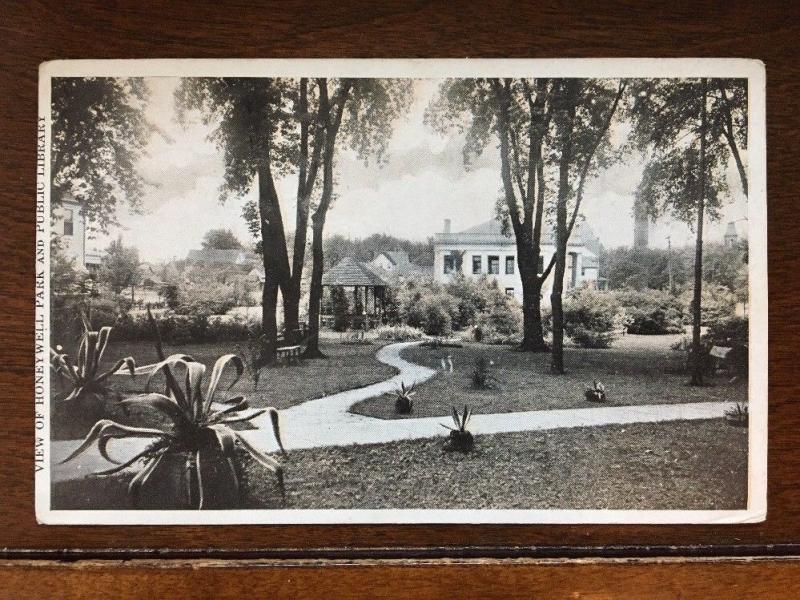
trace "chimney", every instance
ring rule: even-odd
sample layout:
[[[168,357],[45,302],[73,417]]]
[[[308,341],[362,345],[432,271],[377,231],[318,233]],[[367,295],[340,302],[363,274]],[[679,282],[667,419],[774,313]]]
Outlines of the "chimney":
[[[451,219],[447,218],[449,219],[444,219],[444,233],[447,234],[451,233]]]

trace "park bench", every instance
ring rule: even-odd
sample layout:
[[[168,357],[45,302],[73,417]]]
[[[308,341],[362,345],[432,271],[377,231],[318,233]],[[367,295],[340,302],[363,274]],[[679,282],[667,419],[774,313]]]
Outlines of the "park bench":
[[[301,354],[301,345],[292,345],[290,346],[279,346],[276,350],[276,357],[278,361],[285,357],[287,366],[291,365],[293,360],[295,363],[299,362]]]

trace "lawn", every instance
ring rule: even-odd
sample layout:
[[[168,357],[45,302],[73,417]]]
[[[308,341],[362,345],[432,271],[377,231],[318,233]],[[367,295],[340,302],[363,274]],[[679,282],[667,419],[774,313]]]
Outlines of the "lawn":
[[[282,409],[344,390],[368,385],[392,377],[397,370],[375,360],[375,354],[381,345],[375,344],[366,345],[346,344],[331,339],[321,342],[321,350],[327,355],[326,359],[304,360],[290,366],[281,365],[262,369],[258,389],[254,391],[252,375],[248,370],[229,392],[229,396],[244,395],[252,407],[271,406]],[[95,422],[101,418],[110,418],[123,424],[152,427],[165,423],[154,411],[132,407],[125,411],[118,405],[117,398],[144,392],[147,376],[141,375],[133,379],[123,371],[111,379],[113,393],[103,400],[101,407],[90,410],[83,406],[80,418],[75,418],[74,409],[60,408],[54,403],[51,432],[52,440],[83,438]],[[237,343],[208,343],[177,346],[164,345],[166,354],[180,353],[189,355],[207,366],[206,388],[215,360],[226,353],[242,353]],[[117,359],[132,355],[138,366],[158,362],[152,342],[116,342],[112,340],[104,356],[100,372],[113,366]],[[220,389],[224,389],[232,380],[234,370],[229,368]],[[163,391],[163,376],[159,377],[151,389]],[[62,390],[62,384],[55,380],[53,387],[54,392]],[[251,426],[247,423],[240,423],[237,428],[245,429]]]
[[[725,377],[716,377],[703,387],[686,386],[688,376],[679,373],[683,355],[669,348],[680,336],[649,336],[627,335],[617,340],[612,348],[601,350],[565,347],[566,375],[554,376],[549,373],[550,353],[521,353],[510,347],[471,343],[466,343],[463,348],[435,348],[416,346],[405,350],[402,355],[407,360],[437,369],[443,357],[451,353],[454,369],[452,373],[439,372],[434,379],[418,387],[412,415],[397,415],[391,398],[383,397],[370,399],[354,405],[350,412],[373,417],[390,419],[448,415],[453,405],[469,405],[474,413],[494,413],[599,406],[584,399],[584,390],[597,379],[606,386],[607,406],[679,403],[713,401],[747,401],[747,381],[730,381]],[[491,372],[495,379],[488,389],[473,389],[470,375],[479,356],[493,361]]]
[[[286,501],[281,503],[274,476],[244,457],[243,508],[335,509],[441,508],[600,509],[744,509],[747,502],[747,428],[732,427],[720,419],[702,421],[649,423],[478,436],[474,452],[465,454],[442,451],[443,437],[375,445],[322,448],[291,452],[285,459]],[[102,509],[126,507],[125,489],[132,473],[116,477],[78,479],[53,485],[52,506],[65,509]]]
[[[374,357],[380,345],[353,345],[328,341],[321,344],[322,351],[327,355],[326,359],[303,360],[291,366],[281,365],[262,369],[258,389],[254,391],[252,378],[248,372],[232,387],[231,394],[244,394],[253,407],[270,406],[282,409],[344,390],[363,386],[389,378],[396,373],[395,369],[379,362]],[[165,346],[165,354],[181,353],[189,355],[208,366],[207,379],[217,358],[225,353],[238,353],[237,343],[191,344],[180,346]],[[112,342],[104,357],[109,368],[120,357],[133,356],[139,365],[158,362],[153,344],[146,342]],[[115,389],[124,393],[140,392],[144,390],[145,376],[139,376],[133,382],[129,376],[120,375],[114,378]],[[230,380],[230,376],[222,380],[223,387]]]

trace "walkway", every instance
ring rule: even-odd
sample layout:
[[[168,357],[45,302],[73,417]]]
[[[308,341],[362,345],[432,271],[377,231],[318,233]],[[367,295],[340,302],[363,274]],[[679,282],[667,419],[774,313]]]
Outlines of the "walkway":
[[[451,424],[448,416],[387,420],[353,414],[347,411],[355,403],[396,390],[402,380],[406,385],[423,383],[437,374],[433,369],[404,360],[399,354],[406,348],[420,342],[403,342],[382,347],[375,356],[378,360],[399,370],[398,374],[385,381],[314,400],[280,411],[283,443],[288,451],[318,447],[384,443],[395,441],[443,436],[449,432],[440,424]],[[546,410],[473,415],[469,428],[475,435],[526,431],[535,431],[564,428],[650,422],[720,418],[731,404],[722,402],[702,402],[685,404],[666,404]],[[108,463],[93,449],[66,465],[54,464],[76,447],[77,441],[51,442],[53,465],[53,481],[108,468]],[[240,432],[254,445],[266,452],[274,452],[278,450],[269,421],[265,416],[252,421],[257,429]],[[121,440],[110,444],[110,452],[119,457],[129,456],[143,446],[143,441]]]

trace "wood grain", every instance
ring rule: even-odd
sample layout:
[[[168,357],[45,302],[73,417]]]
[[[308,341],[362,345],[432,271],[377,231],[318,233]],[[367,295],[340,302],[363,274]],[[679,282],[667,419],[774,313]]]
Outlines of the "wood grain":
[[[19,600],[55,597],[62,599],[112,598],[126,600],[140,597],[193,599],[212,598],[219,600],[266,596],[280,598],[307,599],[324,597],[341,598],[431,600],[451,597],[511,600],[537,598],[607,599],[612,598],[659,600],[675,598],[754,599],[796,598],[800,593],[800,561],[731,561],[691,562],[591,561],[587,562],[535,561],[408,562],[385,561],[364,563],[219,562],[193,561],[187,563],[133,562],[74,563],[69,565],[45,562],[0,565],[0,580],[6,585],[0,591],[0,599]]]
[[[286,0],[279,3],[178,1],[169,3],[88,1],[73,3],[6,0],[0,8],[3,67],[0,71],[0,133],[3,144],[0,165],[0,197],[5,225],[0,241],[4,272],[0,280],[1,390],[3,425],[0,430],[0,545],[8,556],[80,555],[85,556],[130,556],[133,549],[152,556],[191,556],[193,552],[233,557],[278,556],[385,556],[651,555],[668,553],[705,555],[794,553],[800,551],[800,451],[800,388],[797,363],[800,332],[796,315],[800,266],[797,196],[800,71],[797,49],[800,15],[796,5],[767,2],[596,2],[575,1],[567,4],[500,2],[451,3],[422,1],[333,3]],[[404,526],[90,527],[48,527],[36,525],[33,510],[33,268],[37,65],[44,60],[74,58],[261,57],[478,57],[688,56],[760,58],[767,66],[770,293],[770,372],[769,517],[764,524],[736,526]],[[37,578],[49,576],[45,567],[31,566],[10,575],[19,578],[35,569]],[[796,563],[774,565],[775,574],[797,573]],[[125,571],[133,586],[144,571]],[[496,581],[498,571],[487,571],[484,586]],[[362,572],[340,567],[343,578]],[[748,584],[747,567],[741,567],[741,581]],[[219,571],[209,570],[203,576],[214,580]],[[109,581],[100,569],[95,581]],[[602,571],[593,572],[597,582],[603,583]]]

